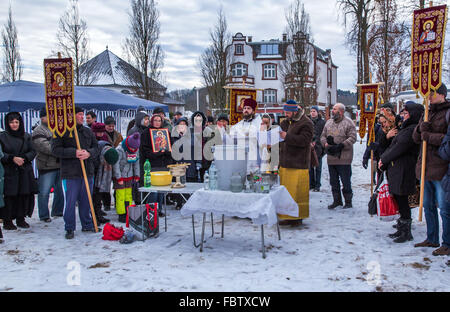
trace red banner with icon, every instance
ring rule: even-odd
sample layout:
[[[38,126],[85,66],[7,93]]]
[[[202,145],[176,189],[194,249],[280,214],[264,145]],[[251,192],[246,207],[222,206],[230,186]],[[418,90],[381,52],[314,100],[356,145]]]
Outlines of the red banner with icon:
[[[44,63],[46,99],[46,104],[48,124],[49,129],[53,132],[54,136],[58,135],[62,137],[68,130],[71,135],[76,126],[74,98],[73,73],[72,58],[59,58],[57,59],[45,59]]]
[[[360,108],[360,115],[359,134],[362,139],[366,134],[367,130],[369,134],[368,144],[374,142],[375,137],[373,133],[373,129],[379,98],[379,84],[366,84],[364,85],[359,85],[359,91],[360,96],[359,100]]]
[[[412,40],[411,65],[411,85],[413,90],[421,93],[423,97],[428,97],[431,88],[434,90],[438,89],[442,83],[442,62],[444,46],[444,39],[447,17],[447,6],[443,5],[417,10],[415,10],[413,16],[413,24],[411,42]]]
[[[253,98],[256,102],[257,90],[255,89],[230,88],[230,115],[229,119],[230,123],[230,126],[235,124],[239,122],[242,118],[243,105],[243,101],[247,98]]]

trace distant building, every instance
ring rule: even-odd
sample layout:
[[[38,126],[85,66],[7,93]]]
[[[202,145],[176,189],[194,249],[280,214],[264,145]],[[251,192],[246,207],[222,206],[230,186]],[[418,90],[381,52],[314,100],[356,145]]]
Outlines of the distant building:
[[[106,48],[106,50],[91,59],[80,67],[81,84],[85,86],[98,86],[107,88],[119,92],[133,96],[137,96],[137,90],[135,81],[135,77],[144,76],[136,68],[122,59]],[[170,113],[179,110],[184,110],[184,103],[170,98],[166,93],[166,88],[151,78],[147,77],[149,84],[153,90],[155,95],[152,100],[156,102],[168,105]]]
[[[277,113],[282,112],[282,104],[292,97],[296,81],[291,77],[283,77],[282,67],[286,61],[286,53],[292,53],[292,45],[284,34],[282,40],[272,39],[267,41],[253,42],[251,36],[245,36],[241,33],[237,33],[233,38],[231,45],[227,46],[227,51],[230,56],[230,64],[227,81],[227,86],[246,86],[264,90],[257,93],[258,110],[270,113]],[[309,105],[317,105],[328,114],[329,109],[337,102],[337,66],[332,63],[331,50],[323,50],[308,42],[312,49],[309,73],[306,86],[316,93],[316,100]]]

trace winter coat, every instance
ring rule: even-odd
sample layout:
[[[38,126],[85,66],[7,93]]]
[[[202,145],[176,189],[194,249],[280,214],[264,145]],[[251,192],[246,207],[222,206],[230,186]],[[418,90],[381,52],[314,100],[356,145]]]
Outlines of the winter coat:
[[[438,151],[444,137],[447,132],[448,124],[446,120],[446,114],[450,106],[450,102],[447,101],[440,104],[431,104],[429,114],[429,123],[431,123],[431,128],[430,137],[427,143],[426,167],[425,174],[425,180],[430,181],[441,181],[447,171],[448,161],[443,159],[439,156]],[[423,119],[421,119],[415,129],[413,135],[414,141],[422,147],[422,142],[421,137],[420,126],[423,122]],[[422,153],[422,149],[419,154],[419,158],[416,167],[416,175],[417,179],[421,179]]]
[[[450,125],[447,129],[447,133],[444,138],[440,147],[439,148],[439,156],[443,159],[449,161],[448,167],[447,168],[447,172],[442,180],[442,188],[444,189],[445,193],[445,198],[449,203],[450,201]]]
[[[139,151],[136,151],[136,161],[132,162],[128,161],[128,155],[133,154],[128,149],[125,144],[125,139],[116,149],[119,155],[119,159],[113,167],[114,189],[119,189],[132,187],[132,181],[140,178],[140,173],[139,156]],[[125,183],[122,185],[118,184],[117,181],[122,181]]]
[[[109,142],[116,148],[123,140],[122,134],[115,130],[113,132],[112,138],[108,132],[104,133],[107,135],[108,139]]]
[[[414,142],[412,135],[415,128],[418,123],[423,110],[423,106],[418,104],[406,104],[407,110],[410,116],[403,124],[387,150],[382,154],[380,159],[383,164],[382,170],[387,170],[387,177],[389,184],[389,190],[392,194],[401,195],[410,195],[416,193],[416,185],[415,172],[411,169],[415,167],[420,148],[419,145]]]
[[[384,146],[380,145],[380,141],[384,133],[380,124],[375,124],[374,127],[375,139],[373,143],[373,148],[369,144],[366,148],[365,152],[363,156],[363,159],[367,160],[371,158],[371,150],[373,149],[373,152],[374,160],[378,161],[380,158],[380,154],[381,156],[388,146]]]
[[[194,135],[193,130],[188,128],[187,132],[182,136],[175,132],[174,133],[172,150],[173,149],[172,157],[176,163],[189,163],[190,165],[186,170],[186,177],[191,181],[197,181],[200,173],[200,169],[205,168],[209,165],[203,155],[204,140],[199,142],[199,134]],[[196,150],[195,148],[195,144],[199,144]],[[200,150],[203,154],[199,155]]]
[[[340,144],[341,142],[344,146],[339,156],[327,155],[327,161],[328,165],[351,165],[353,158],[353,145],[356,141],[356,128],[352,120],[344,116],[343,119],[336,123],[332,118],[328,120],[325,125],[321,137],[321,142],[324,147],[327,142],[327,137],[329,136],[333,137],[335,144]]]
[[[314,147],[317,157],[320,158],[324,156],[325,152],[320,140],[323,129],[325,125],[325,122],[319,114],[317,118],[313,119],[314,118],[310,118],[314,125],[314,129],[313,142],[315,142],[315,146]]]
[[[135,123],[133,127],[127,132],[127,137],[133,134],[133,133],[138,132],[142,135],[147,128],[141,124],[143,119],[147,116],[149,116],[146,112],[142,111],[138,111],[136,114],[135,119]]]
[[[99,189],[99,192],[104,193],[109,193],[111,189],[111,185],[113,173],[113,169],[111,165],[107,163],[104,157],[105,152],[109,150],[110,148],[114,148],[111,143],[102,140],[98,142],[98,154],[97,158],[95,162],[95,177],[94,181],[95,183],[95,187]]]
[[[280,126],[283,131],[287,132],[286,136],[283,142],[280,143],[280,166],[284,168],[309,169],[311,160],[311,144],[314,133],[314,126],[312,121],[307,116],[300,112],[299,112],[290,120],[286,119],[282,121]]]
[[[47,125],[41,124],[35,128],[32,134],[32,140],[33,146],[37,153],[36,162],[38,170],[59,170],[60,166],[59,159],[52,154],[51,146],[51,142],[53,135]]]
[[[20,125],[18,131],[12,131],[7,121],[10,114],[19,114],[14,112],[6,114],[5,119],[5,125],[6,131],[0,133],[0,143],[3,153],[1,160],[4,167],[4,196],[13,196],[34,194],[38,194],[38,186],[34,174],[32,163],[33,159],[36,157],[36,153],[33,147],[31,135],[27,133],[25,133],[23,120],[21,116],[19,118]],[[20,167],[14,163],[13,158],[18,157],[24,158],[25,162]]]
[[[4,197],[3,199],[4,191],[4,175],[5,173],[4,168],[1,162],[0,163],[0,208],[5,206]],[[0,159],[3,158],[4,155],[0,145]]]
[[[63,137],[52,138],[52,153],[56,156],[60,158],[61,179],[78,179],[83,178],[83,174],[80,161],[76,156],[77,147],[74,135],[73,133],[71,138],[69,132],[66,132]],[[90,153],[90,157],[84,161],[87,177],[94,177],[95,169],[94,163],[99,153],[97,140],[91,129],[82,125],[77,125],[77,130],[81,148],[86,150]]]

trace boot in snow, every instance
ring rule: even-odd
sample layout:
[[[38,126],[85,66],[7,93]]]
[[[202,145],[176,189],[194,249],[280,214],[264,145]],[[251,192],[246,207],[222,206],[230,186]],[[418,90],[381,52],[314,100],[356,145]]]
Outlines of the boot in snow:
[[[333,192],[333,203],[327,207],[329,208],[327,209],[334,209],[339,206],[343,206],[341,194],[340,192]]]
[[[3,222],[3,228],[6,230],[17,230],[17,227],[13,224],[12,220],[10,220],[4,219]]]
[[[345,209],[350,208],[352,208],[352,201],[353,193],[345,193],[347,194],[343,194],[345,200],[345,204],[343,208]]]
[[[404,242],[413,240],[413,237],[411,233],[411,227],[412,219],[398,219],[400,220],[399,223],[400,236],[395,239],[394,240],[395,243],[404,243]]]
[[[28,228],[30,227],[28,223],[25,222],[25,218],[23,217],[16,219],[16,223],[17,227],[22,228]]]

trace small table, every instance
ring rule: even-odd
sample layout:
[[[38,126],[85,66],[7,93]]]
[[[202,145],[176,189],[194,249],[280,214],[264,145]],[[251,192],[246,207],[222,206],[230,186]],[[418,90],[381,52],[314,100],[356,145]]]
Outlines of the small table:
[[[242,218],[251,218],[255,224],[261,225],[262,255],[265,259],[264,232],[264,224],[271,226],[277,224],[278,239],[281,240],[278,222],[277,213],[291,216],[298,217],[298,206],[284,186],[273,187],[270,193],[233,193],[229,191],[212,191],[201,189],[195,191],[181,209],[182,216],[192,215],[193,219],[195,213],[203,213],[202,234],[201,232],[200,252],[203,252],[206,213],[212,213],[222,214],[222,237],[223,239],[224,219],[224,215],[233,217],[234,216]],[[193,224],[194,246],[197,247],[195,240],[195,236],[194,219]]]
[[[138,189],[141,194],[141,204],[145,201],[152,192],[160,193],[164,194],[164,201],[165,223],[165,230],[167,233],[167,225],[166,198],[167,194],[179,194],[185,201],[189,200],[183,194],[192,194],[196,191],[203,188],[203,183],[186,183],[184,188],[171,188],[171,185],[165,186],[161,186],[141,187]],[[143,193],[147,193],[144,197]]]

